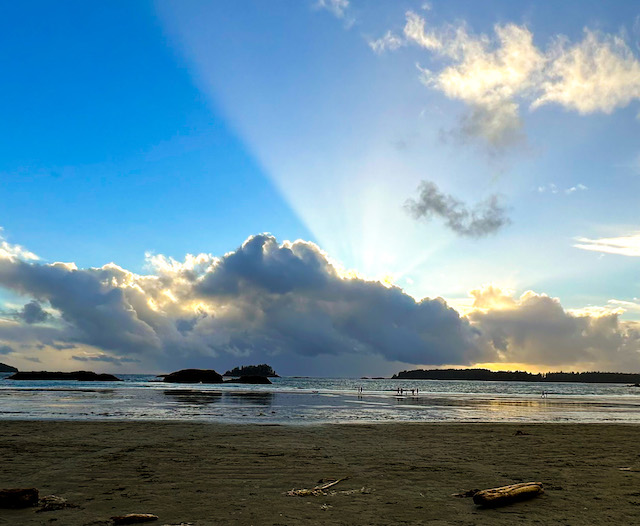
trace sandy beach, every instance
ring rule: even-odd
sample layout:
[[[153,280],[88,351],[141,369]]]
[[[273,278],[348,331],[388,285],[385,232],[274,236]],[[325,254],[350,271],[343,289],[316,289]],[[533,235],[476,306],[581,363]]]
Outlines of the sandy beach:
[[[153,513],[160,517],[156,524],[233,525],[270,525],[327,524],[345,525],[482,524],[510,525],[517,524],[631,524],[640,514],[640,471],[620,471],[620,467],[640,468],[640,427],[633,425],[540,424],[536,425],[494,424],[412,424],[285,426],[228,425],[189,423],[3,421],[0,425],[0,487],[37,487],[42,495],[56,494],[79,507],[40,513],[34,509],[0,511],[1,525],[107,525],[111,516],[127,513]],[[469,498],[455,498],[450,495],[471,489],[486,488],[526,481],[543,481],[546,492],[542,497],[498,509],[478,509]],[[287,497],[287,490],[314,487],[319,480],[349,476],[325,496]]]

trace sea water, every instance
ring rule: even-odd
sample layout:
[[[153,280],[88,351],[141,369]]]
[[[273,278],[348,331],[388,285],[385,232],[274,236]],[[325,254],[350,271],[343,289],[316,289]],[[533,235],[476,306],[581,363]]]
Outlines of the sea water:
[[[111,420],[158,420],[277,424],[424,422],[619,422],[640,423],[640,388],[621,384],[544,383],[522,382],[311,378],[284,377],[272,379],[272,385],[220,384],[171,384],[160,382],[154,375],[121,375],[122,382],[30,381],[9,381],[6,374],[0,376],[0,419]]]

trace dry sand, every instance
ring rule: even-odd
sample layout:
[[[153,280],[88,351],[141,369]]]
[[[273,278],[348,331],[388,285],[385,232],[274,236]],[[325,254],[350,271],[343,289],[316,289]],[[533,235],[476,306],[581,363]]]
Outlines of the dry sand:
[[[621,471],[619,467],[640,467],[640,426],[567,424],[524,425],[506,424],[419,424],[329,425],[304,427],[168,423],[0,421],[0,488],[35,486],[42,493],[63,496],[80,508],[38,513],[34,510],[0,510],[0,525],[107,525],[109,516],[126,513],[154,513],[161,518],[155,525],[189,523],[196,525],[396,525],[553,524],[582,525],[607,523],[618,525],[634,524],[640,516],[640,471]],[[453,498],[451,494],[475,488],[486,488],[525,481],[543,481],[546,491],[542,497],[497,509],[477,509],[470,498]],[[284,494],[293,488],[311,488],[322,478],[351,477],[333,488],[337,493],[315,497],[291,497]],[[516,435],[517,429],[529,434]]]

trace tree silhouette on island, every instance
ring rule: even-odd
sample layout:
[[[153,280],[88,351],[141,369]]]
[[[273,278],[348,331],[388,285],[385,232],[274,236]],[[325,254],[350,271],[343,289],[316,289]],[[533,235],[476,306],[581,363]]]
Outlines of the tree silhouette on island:
[[[487,369],[417,369],[415,370],[403,371],[393,375],[392,379],[412,379],[445,380],[508,381],[533,382],[563,382],[586,383],[640,383],[640,374],[628,373],[604,372],[551,372],[534,374],[524,371],[491,371]]]
[[[253,376],[276,377],[280,376],[274,371],[272,367],[267,364],[260,364],[258,365],[245,365],[240,367],[236,367],[232,369],[225,372],[223,376]]]

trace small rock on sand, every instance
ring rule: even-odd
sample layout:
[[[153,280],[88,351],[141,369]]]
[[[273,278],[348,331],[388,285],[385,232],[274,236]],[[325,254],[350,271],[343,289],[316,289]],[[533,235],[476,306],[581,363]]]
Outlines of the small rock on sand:
[[[39,491],[35,488],[9,488],[9,489],[0,489],[0,508],[19,509],[34,506],[38,504],[39,496]]]
[[[120,516],[111,517],[112,522],[115,526],[135,524],[142,523],[150,522],[158,520],[158,516],[151,514],[140,514],[134,513]]]

